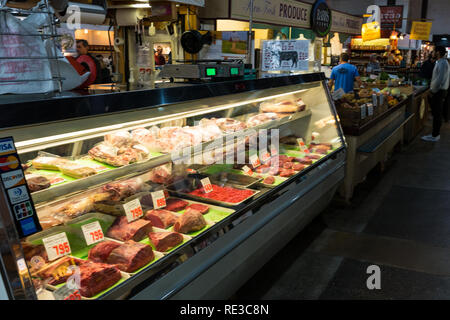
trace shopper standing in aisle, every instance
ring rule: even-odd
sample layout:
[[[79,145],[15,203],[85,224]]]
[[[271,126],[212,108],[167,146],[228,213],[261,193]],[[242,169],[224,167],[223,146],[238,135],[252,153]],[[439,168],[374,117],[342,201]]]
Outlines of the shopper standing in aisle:
[[[438,45],[435,50],[435,55],[437,60],[433,71],[430,88],[431,92],[431,104],[433,119],[433,130],[431,135],[423,136],[421,140],[435,142],[440,140],[440,131],[444,111],[443,108],[449,86],[450,70],[446,57],[447,55],[446,48]]]
[[[359,88],[362,84],[360,78],[357,68],[353,65],[349,63],[349,55],[346,53],[342,53],[340,59],[340,63],[338,66],[334,67],[331,73],[329,84],[330,89],[334,86],[335,91],[342,88],[345,93],[351,92],[354,88],[355,79],[358,83]]]

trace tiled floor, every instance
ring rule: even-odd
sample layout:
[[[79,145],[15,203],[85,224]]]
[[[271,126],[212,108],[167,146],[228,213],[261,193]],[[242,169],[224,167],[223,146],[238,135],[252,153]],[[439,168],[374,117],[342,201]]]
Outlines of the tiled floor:
[[[388,169],[381,175],[376,172],[368,176],[366,181],[358,187],[351,205],[344,207],[335,201],[303,231],[284,248],[235,294],[235,299],[450,299],[450,124],[445,124],[442,130],[440,142],[434,144],[421,141],[419,136],[394,156]],[[367,269],[368,265],[379,265],[381,272],[381,289],[369,290],[366,284],[368,276]],[[424,129],[424,134],[432,130],[429,126]]]

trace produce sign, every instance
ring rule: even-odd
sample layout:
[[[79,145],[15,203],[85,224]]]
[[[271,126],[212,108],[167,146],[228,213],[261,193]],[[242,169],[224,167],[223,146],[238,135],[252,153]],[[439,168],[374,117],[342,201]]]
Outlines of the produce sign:
[[[71,249],[65,232],[63,232],[58,234],[42,239],[44,246],[48,256],[48,261],[52,261],[71,253]]]
[[[429,40],[432,24],[432,22],[425,22],[413,21],[411,30],[410,39],[415,40],[423,40],[427,41]]]
[[[131,222],[143,216],[143,212],[139,199],[135,199],[133,200],[128,202],[123,205],[124,210],[126,214],[128,222]],[[153,193],[152,196],[153,198]]]
[[[88,246],[95,243],[102,241],[104,239],[104,235],[101,227],[99,221],[96,221],[82,226],[82,231]]]

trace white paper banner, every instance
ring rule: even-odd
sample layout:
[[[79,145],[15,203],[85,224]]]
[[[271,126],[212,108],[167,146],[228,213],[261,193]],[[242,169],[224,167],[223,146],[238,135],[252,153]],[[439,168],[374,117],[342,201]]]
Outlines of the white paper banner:
[[[309,48],[309,40],[277,40],[279,41],[270,40],[268,41],[263,41],[261,62],[263,71],[297,71],[308,70]]]

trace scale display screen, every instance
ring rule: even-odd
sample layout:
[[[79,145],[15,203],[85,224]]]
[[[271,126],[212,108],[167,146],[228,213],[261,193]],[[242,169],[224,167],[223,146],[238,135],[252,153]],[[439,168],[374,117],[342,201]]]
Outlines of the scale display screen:
[[[209,76],[216,76],[216,68],[206,68],[206,75]]]
[[[239,68],[235,67],[231,67],[233,68],[230,68],[230,74],[233,75],[239,75]]]

